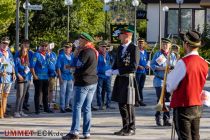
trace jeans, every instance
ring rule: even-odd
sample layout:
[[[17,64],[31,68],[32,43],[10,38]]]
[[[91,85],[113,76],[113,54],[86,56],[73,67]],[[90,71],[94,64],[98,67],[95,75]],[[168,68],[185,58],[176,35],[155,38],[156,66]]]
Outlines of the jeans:
[[[175,108],[173,113],[174,119],[175,127],[179,140],[199,140],[200,138],[199,131],[200,123],[200,119],[202,111],[202,107],[200,106],[192,106],[190,107],[181,107]]]
[[[136,80],[138,84],[139,93],[140,97],[140,100],[143,101],[143,90],[146,78],[146,74],[144,73],[136,73]]]
[[[162,87],[155,87],[157,99],[157,104],[159,100],[160,99]],[[164,112],[163,115],[163,120],[166,121],[170,120],[170,112],[168,111],[169,112]],[[166,102],[170,102],[170,93],[167,93],[166,91],[165,96],[165,100]],[[158,118],[160,118],[161,114],[161,112],[160,111],[156,111],[155,117]]]
[[[91,105],[94,94],[96,90],[97,84],[91,84],[93,85],[83,86],[75,86],[74,89],[74,100],[73,107],[72,122],[71,129],[70,133],[75,134],[79,134],[80,126],[81,112],[81,108],[83,111],[83,135],[85,135],[85,136],[90,134],[91,120],[92,115],[91,110]]]
[[[73,95],[73,82],[72,80],[68,80],[67,82],[67,80],[63,80],[63,82],[64,83],[60,84],[60,109],[64,109],[69,107],[70,99],[72,93]]]
[[[108,79],[102,78],[99,77],[98,79],[97,92],[96,91],[97,95],[97,104],[99,107],[103,105],[102,92],[103,87],[104,89],[105,94],[106,92],[106,106],[110,106],[109,105],[111,101],[111,77],[107,78]]]

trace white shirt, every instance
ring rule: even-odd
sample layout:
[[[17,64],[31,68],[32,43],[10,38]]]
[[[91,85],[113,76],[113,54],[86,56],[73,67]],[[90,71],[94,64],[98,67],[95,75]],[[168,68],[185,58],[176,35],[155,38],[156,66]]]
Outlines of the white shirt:
[[[123,46],[122,55],[123,56],[127,48],[131,42],[130,40],[128,43],[121,45]]]
[[[186,73],[186,68],[185,64],[182,59],[180,60],[176,63],[176,64],[174,68],[174,70],[173,70],[167,75],[166,88],[167,92],[168,92],[172,93],[175,89],[176,90],[179,84],[184,77],[185,77]],[[189,53],[185,56],[183,57],[186,57],[190,55],[199,55],[197,51],[193,51]]]

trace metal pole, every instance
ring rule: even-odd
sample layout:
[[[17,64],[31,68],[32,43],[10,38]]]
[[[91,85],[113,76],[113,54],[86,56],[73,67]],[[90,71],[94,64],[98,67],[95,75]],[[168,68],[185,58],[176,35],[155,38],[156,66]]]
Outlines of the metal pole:
[[[134,22],[135,22],[134,25],[134,44],[137,45],[136,40],[136,9],[137,7],[135,5],[135,9]]]
[[[107,34],[107,11],[105,11],[105,37]]]
[[[19,50],[19,7],[20,5],[19,0],[16,0],[16,38],[15,49],[16,51]]]
[[[160,47],[159,45],[160,49],[161,49],[161,0],[159,2],[159,43]]]
[[[69,40],[69,23],[70,21],[69,16],[70,10],[69,12],[70,8],[70,5],[68,5],[68,17],[67,30],[67,43]]]
[[[179,14],[178,21],[178,33],[182,32],[181,31],[181,3],[179,3],[179,11],[178,16]]]
[[[24,39],[28,39],[28,31],[29,23],[28,25],[29,12],[28,8],[29,0],[25,0],[27,1],[24,3],[26,3],[25,16],[25,35]]]

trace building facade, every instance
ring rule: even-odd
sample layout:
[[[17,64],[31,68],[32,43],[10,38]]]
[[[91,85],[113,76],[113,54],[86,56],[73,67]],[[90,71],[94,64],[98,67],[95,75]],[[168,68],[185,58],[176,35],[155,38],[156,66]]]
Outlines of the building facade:
[[[141,1],[147,5],[147,20],[148,18],[147,27],[147,41],[153,43],[158,41],[159,39],[159,29],[161,33],[161,37],[166,37],[169,35],[178,35],[179,31],[186,31],[190,29],[194,29],[202,33],[204,29],[204,25],[209,24],[210,26],[210,8],[208,8],[210,5],[210,0],[184,0],[184,3],[180,5],[176,3],[176,0],[161,0],[161,5],[160,12],[161,18],[159,18],[159,10],[160,0],[143,0]],[[167,11],[163,11],[163,7],[165,7],[166,6],[170,9]],[[159,19],[161,19],[161,26],[159,27]],[[179,13],[179,9],[180,7],[180,11]]]

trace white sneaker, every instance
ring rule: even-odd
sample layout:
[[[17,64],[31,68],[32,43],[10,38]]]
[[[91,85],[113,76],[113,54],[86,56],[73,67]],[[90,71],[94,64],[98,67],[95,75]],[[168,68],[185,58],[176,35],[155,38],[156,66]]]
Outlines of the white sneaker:
[[[15,118],[21,118],[21,116],[19,112],[15,112],[14,115]]]
[[[22,111],[21,110],[20,115],[23,117],[27,117],[29,115],[26,114]]]

